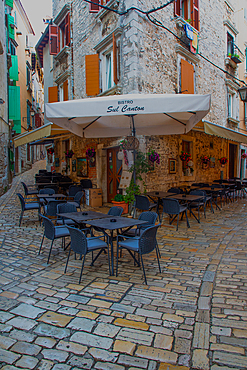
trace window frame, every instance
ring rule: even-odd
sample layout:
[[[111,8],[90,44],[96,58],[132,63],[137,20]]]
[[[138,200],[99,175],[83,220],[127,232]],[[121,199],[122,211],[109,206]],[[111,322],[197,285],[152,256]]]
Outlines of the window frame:
[[[200,29],[200,19],[199,4],[199,0],[175,0],[174,3],[174,16],[180,17],[191,24],[194,28],[195,30],[199,31]],[[186,10],[185,7],[185,3],[186,5]]]

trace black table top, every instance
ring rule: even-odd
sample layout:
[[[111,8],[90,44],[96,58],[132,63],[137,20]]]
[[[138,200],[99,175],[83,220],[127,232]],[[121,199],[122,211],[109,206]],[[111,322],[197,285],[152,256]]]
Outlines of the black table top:
[[[169,198],[174,199],[188,201],[196,201],[204,197],[200,195],[181,194],[177,194],[172,196]]]
[[[92,211],[86,211],[82,212],[74,212],[62,213],[56,214],[61,217],[70,219],[78,223],[84,223],[88,220],[99,219],[108,218],[112,218],[112,216],[100,212]]]
[[[148,191],[150,192],[145,192],[147,193],[143,194],[151,197],[155,197],[162,198],[169,197],[176,194],[176,193],[161,191]]]
[[[111,216],[107,218],[106,218],[91,220],[87,222],[87,224],[106,230],[106,229],[111,230],[126,228],[147,223],[147,221],[144,221],[136,219],[118,216]],[[112,221],[113,219],[117,221],[113,222]]]
[[[39,198],[43,198],[47,199],[52,198],[66,198],[66,195],[62,194],[51,194],[53,195],[45,194],[37,194],[38,199]]]

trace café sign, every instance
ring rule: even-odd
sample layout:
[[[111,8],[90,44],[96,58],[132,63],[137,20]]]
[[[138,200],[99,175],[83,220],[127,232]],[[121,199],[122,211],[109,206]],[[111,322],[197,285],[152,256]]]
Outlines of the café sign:
[[[113,105],[108,106],[107,111],[107,113],[134,113],[142,111],[142,112],[145,111],[145,107],[143,106],[141,106],[135,105],[133,100],[120,100],[122,101],[118,101],[118,105],[114,107]]]

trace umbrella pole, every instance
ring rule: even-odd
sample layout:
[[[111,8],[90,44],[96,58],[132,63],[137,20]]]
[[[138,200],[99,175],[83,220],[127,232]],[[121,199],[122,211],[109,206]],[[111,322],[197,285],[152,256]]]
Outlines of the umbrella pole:
[[[134,147],[133,154],[134,167],[133,176],[134,184],[136,184],[136,172],[135,165],[136,155],[136,151]],[[131,115],[132,125],[132,136],[134,136],[135,138],[136,134],[136,133],[134,121],[134,115]]]

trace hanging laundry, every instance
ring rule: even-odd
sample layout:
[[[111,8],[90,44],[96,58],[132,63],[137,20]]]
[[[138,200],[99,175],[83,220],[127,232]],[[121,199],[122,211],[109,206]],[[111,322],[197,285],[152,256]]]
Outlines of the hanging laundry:
[[[193,29],[189,24],[185,24],[184,27],[187,37],[191,40],[193,40]]]

